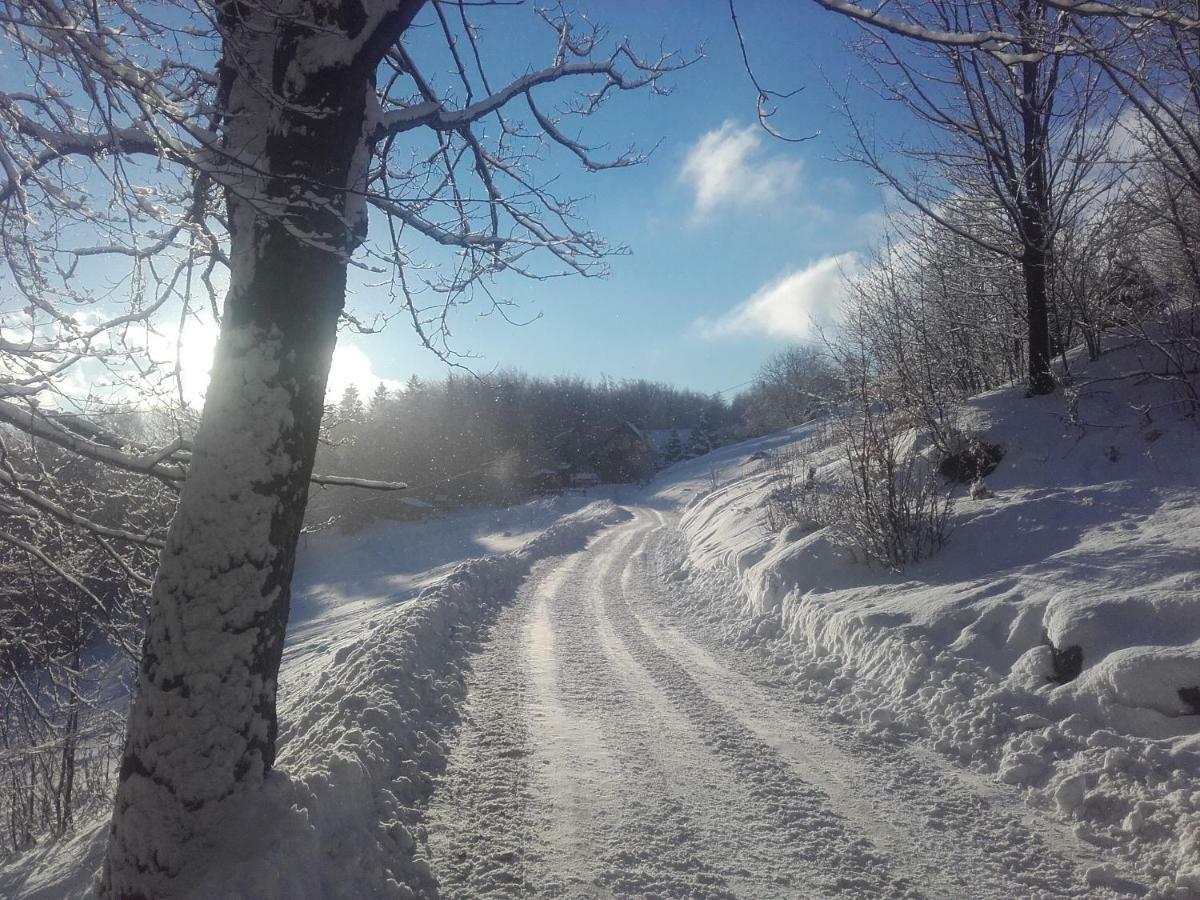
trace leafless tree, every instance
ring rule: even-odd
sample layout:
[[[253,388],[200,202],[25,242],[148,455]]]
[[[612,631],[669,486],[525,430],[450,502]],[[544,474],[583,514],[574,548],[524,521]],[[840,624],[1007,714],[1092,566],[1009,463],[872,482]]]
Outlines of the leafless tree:
[[[954,410],[964,398],[1018,379],[1025,365],[1022,279],[1019,265],[1009,257],[995,254],[923,214],[892,212],[886,236],[851,281],[837,345],[837,357],[844,362],[864,358],[869,361],[871,378],[892,404],[923,425],[942,449],[949,447],[954,437]],[[990,222],[990,234],[1001,234],[1004,229],[1003,214],[998,208],[984,214],[977,203],[967,203],[961,213],[952,201],[942,207],[941,215],[951,222],[968,222],[974,234],[986,233],[982,227]]]
[[[317,441],[329,366],[351,271],[387,284],[427,344],[446,353],[447,310],[477,295],[502,307],[489,279],[502,273],[542,277],[600,272],[608,247],[584,226],[541,168],[546,152],[560,150],[591,171],[628,165],[639,159],[632,151],[601,160],[573,126],[622,90],[657,90],[664,73],[680,64],[670,53],[650,59],[555,10],[539,13],[547,34],[545,63],[501,84],[487,71],[472,14],[513,15],[501,4],[411,0],[272,0],[140,3],[117,0],[0,0],[5,58],[24,66],[28,89],[0,94],[0,220],[7,277],[20,303],[6,305],[0,374],[0,422],[111,467],[183,486],[155,577],[134,702],[131,710],[103,882],[106,897],[157,897],[189,864],[188,848],[220,819],[221,807],[258,786],[275,761],[276,682],[289,606],[289,586]],[[199,428],[158,446],[133,441],[83,417],[67,425],[43,398],[71,406],[66,376],[103,373],[113,383],[157,378],[154,338],[166,313],[181,324],[206,302],[214,315],[223,290],[218,347]],[[121,534],[126,542],[158,541],[152,534]]]
[[[842,389],[832,362],[825,353],[813,346],[795,345],[773,355],[759,368],[752,385],[739,399],[745,426],[751,433],[764,434],[798,425],[826,411],[834,404]]]
[[[848,155],[879,173],[888,185],[926,215],[991,252],[1013,259],[1021,266],[1024,285],[1029,389],[1034,395],[1051,391],[1051,275],[1058,232],[1110,182],[1099,172],[1113,125],[1113,110],[1097,69],[1087,57],[1075,51],[1071,38],[1078,29],[1075,17],[1040,0],[1005,0],[999,3],[916,0],[876,10],[841,0],[816,0],[820,5],[860,23],[865,35],[855,47],[874,75],[870,85],[886,99],[903,104],[927,130],[928,139],[880,145],[846,106],[855,141]],[[946,214],[951,200],[960,215],[966,203],[977,202],[982,211],[1001,208],[1009,226],[1002,234]],[[897,167],[897,157],[914,164],[909,172]]]

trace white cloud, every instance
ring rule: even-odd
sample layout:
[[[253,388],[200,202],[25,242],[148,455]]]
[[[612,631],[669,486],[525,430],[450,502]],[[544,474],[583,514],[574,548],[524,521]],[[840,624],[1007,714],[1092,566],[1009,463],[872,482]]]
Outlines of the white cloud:
[[[721,205],[746,206],[771,202],[793,191],[799,185],[800,161],[765,155],[762,149],[763,136],[756,126],[739,127],[734,121],[726,121],[720,128],[706,133],[689,149],[679,174],[680,180],[690,185],[694,193],[694,212],[700,218]]]
[[[813,340],[817,335],[817,328],[833,325],[846,295],[846,278],[856,270],[857,260],[854,254],[849,253],[823,258],[805,268],[794,271],[761,287],[747,299],[715,320],[701,318],[694,325],[703,336],[711,338],[748,334],[757,334],[788,340]]]

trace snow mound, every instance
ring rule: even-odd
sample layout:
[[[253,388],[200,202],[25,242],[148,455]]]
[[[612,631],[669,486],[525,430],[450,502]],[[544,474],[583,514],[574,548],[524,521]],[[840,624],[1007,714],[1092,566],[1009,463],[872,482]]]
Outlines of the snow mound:
[[[222,862],[198,867],[211,874],[188,896],[254,900],[290,900],[418,896],[413,890],[435,893],[426,857],[419,810],[431,790],[431,777],[444,767],[446,754],[441,732],[454,723],[457,705],[464,695],[462,659],[499,606],[512,598],[535,561],[580,549],[597,529],[629,518],[628,510],[600,502],[556,523],[515,551],[464,562],[409,603],[368,623],[353,642],[340,647],[282,709],[279,766],[252,810],[230,815],[239,825],[213,853]]]
[[[1006,451],[977,500],[957,486],[949,543],[940,554],[897,575],[856,562],[826,531],[794,527],[772,535],[763,525],[763,504],[781,478],[762,458],[764,450],[808,440],[816,431],[806,428],[728,448],[665,473],[654,496],[685,502],[681,569],[712,608],[698,614],[728,616],[730,636],[778,658],[796,682],[873,730],[927,739],[938,750],[1009,783],[1034,789],[1034,800],[1076,821],[1083,839],[1130,854],[1162,896],[1196,896],[1200,790],[1200,606],[1200,429],[1167,402],[1162,383],[1113,377],[1145,368],[1131,350],[1117,350],[1088,365],[1075,358],[1076,389],[1028,399],[1020,389],[997,390],[968,402],[962,416],[968,430]],[[822,479],[840,465],[837,449],[813,441],[809,459]],[[1082,663],[1078,677],[1060,677],[1055,664],[1076,651]],[[1096,870],[1096,885],[1111,874]]]

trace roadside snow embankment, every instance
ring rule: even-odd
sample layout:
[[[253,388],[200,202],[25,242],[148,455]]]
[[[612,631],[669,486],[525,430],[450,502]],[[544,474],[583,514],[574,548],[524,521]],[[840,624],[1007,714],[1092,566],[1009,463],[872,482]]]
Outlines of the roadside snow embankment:
[[[414,897],[414,889],[433,894],[420,819],[433,776],[445,765],[442,731],[454,724],[463,694],[465,657],[538,560],[579,550],[601,528],[630,518],[628,510],[600,501],[563,515],[576,505],[537,502],[506,510],[469,512],[442,520],[396,527],[383,523],[356,543],[334,534],[309,552],[308,571],[298,578],[299,614],[281,674],[279,757],[263,791],[228,801],[222,816],[231,824],[216,846],[198,847],[179,876],[180,897],[190,900],[331,900],[366,897]],[[71,840],[47,843],[0,866],[0,895],[43,898],[84,898],[104,845],[107,815],[99,810]],[[494,554],[455,563],[453,553],[471,550]],[[427,553],[422,557],[421,530],[435,532]],[[406,551],[415,536],[414,562]]]
[[[339,649],[287,693],[291,698],[283,710],[279,769],[251,827],[231,838],[223,852],[220,883],[204,883],[194,893],[195,897],[258,898],[413,897],[410,885],[430,885],[430,871],[424,855],[419,809],[431,789],[431,777],[445,765],[441,730],[454,722],[456,705],[464,695],[462,667],[465,655],[500,605],[511,599],[534,562],[581,548],[599,528],[627,519],[630,513],[609,503],[597,503],[559,521],[515,551],[464,562],[409,603],[366,623],[360,639]]]
[[[1073,820],[1080,838],[1120,853],[1159,896],[1200,897],[1200,587],[1200,437],[1195,422],[1149,404],[1136,385],[1116,380],[1093,392],[1027,399],[1017,390],[995,391],[969,403],[963,418],[970,431],[1005,448],[1005,457],[986,483],[994,495],[975,500],[960,486],[945,550],[899,575],[857,562],[827,530],[793,526],[773,535],[763,527],[763,504],[782,478],[752,442],[668,474],[659,496],[689,502],[681,520],[687,561],[671,578],[688,579],[707,616],[724,617],[735,639],[775,658],[799,688],[886,739],[907,733],[1003,781],[1033,789],[1031,800]],[[820,481],[841,465],[836,448],[814,446],[808,458]],[[1129,363],[1115,352],[1092,366],[1086,376],[1105,379]],[[1072,647],[1083,657],[1078,677],[1060,670]],[[802,429],[789,435],[794,444],[810,435]]]

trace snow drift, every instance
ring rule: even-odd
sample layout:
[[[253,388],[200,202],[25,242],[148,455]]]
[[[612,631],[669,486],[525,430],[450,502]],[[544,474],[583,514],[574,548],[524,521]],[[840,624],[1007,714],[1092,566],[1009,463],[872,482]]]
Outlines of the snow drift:
[[[794,527],[772,535],[763,526],[763,504],[781,476],[762,459],[764,449],[813,439],[814,426],[720,451],[669,471],[658,489],[659,500],[689,501],[682,520],[686,560],[671,578],[688,578],[716,614],[734,616],[733,637],[774,656],[798,685],[882,735],[912,734],[1006,782],[1032,787],[1035,801],[1076,820],[1081,838],[1128,853],[1164,896],[1200,896],[1200,706],[1200,554],[1200,430],[1168,404],[1167,385],[1114,377],[1142,366],[1124,349],[1076,372],[1078,387],[1047,397],[1026,398],[1018,388],[991,392],[967,404],[963,423],[971,432],[1004,448],[1005,456],[986,482],[994,496],[976,500],[958,486],[948,547],[899,575],[856,562],[829,530]],[[825,480],[841,465],[836,448],[815,447],[809,460]],[[1055,664],[1069,650],[1082,656],[1078,678],[1057,678]]]

